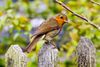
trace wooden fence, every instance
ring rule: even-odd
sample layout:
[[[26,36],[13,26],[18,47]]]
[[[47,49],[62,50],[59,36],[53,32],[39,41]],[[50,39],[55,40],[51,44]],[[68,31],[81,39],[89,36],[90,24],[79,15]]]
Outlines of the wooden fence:
[[[88,39],[84,37],[81,37],[77,47],[76,50],[76,54],[78,58],[77,59],[78,67],[96,67],[96,58],[95,60],[96,56],[96,50],[92,42]],[[59,67],[58,60],[59,59],[58,56],[58,51],[55,47],[55,49],[53,49],[53,45],[49,43],[50,44],[47,44],[43,45],[43,46],[40,50],[38,56],[38,67]],[[22,52],[21,48],[17,45],[12,45],[8,50],[5,55],[6,67],[27,67],[27,56]]]

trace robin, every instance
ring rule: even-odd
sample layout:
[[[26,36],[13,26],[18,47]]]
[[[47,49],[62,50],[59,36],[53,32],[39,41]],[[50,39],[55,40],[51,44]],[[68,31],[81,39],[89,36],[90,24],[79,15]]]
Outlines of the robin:
[[[44,34],[46,36],[43,38],[46,42],[47,44],[48,42],[53,44],[55,46],[54,42],[53,41],[54,37],[58,35],[60,32],[62,28],[65,23],[68,23],[68,19],[66,15],[62,13],[59,13],[53,17],[50,18],[45,21],[37,28],[35,32],[32,36],[32,40],[29,44],[25,49],[24,52],[28,52],[28,53],[32,51],[33,50],[35,45]]]

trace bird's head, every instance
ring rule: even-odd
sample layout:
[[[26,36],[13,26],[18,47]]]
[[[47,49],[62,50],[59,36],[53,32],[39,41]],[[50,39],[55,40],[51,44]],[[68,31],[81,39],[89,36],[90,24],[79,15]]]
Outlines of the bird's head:
[[[60,13],[55,16],[55,20],[56,20],[59,26],[63,26],[64,23],[68,23],[68,19],[66,15],[62,13]]]

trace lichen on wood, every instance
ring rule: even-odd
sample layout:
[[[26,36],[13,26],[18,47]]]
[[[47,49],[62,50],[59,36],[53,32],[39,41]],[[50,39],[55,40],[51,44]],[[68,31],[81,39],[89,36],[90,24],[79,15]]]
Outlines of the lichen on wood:
[[[8,50],[5,55],[5,60],[6,64],[4,65],[7,67],[26,67],[27,65],[27,59],[26,55],[22,52],[21,48],[17,45],[11,45],[11,46]]]
[[[76,52],[78,57],[77,61],[78,60],[77,64],[78,62],[78,67],[96,67],[96,50],[93,43],[92,42],[92,41],[87,38],[83,37],[81,37],[77,47],[77,51]]]

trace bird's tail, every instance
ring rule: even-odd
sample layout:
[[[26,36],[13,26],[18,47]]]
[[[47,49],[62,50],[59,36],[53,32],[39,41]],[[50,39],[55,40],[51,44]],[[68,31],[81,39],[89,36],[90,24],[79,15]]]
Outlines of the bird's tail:
[[[39,36],[34,36],[34,37],[27,47],[25,48],[24,52],[28,52],[29,53],[30,52],[35,48],[36,44],[41,37],[43,36],[41,35]]]

